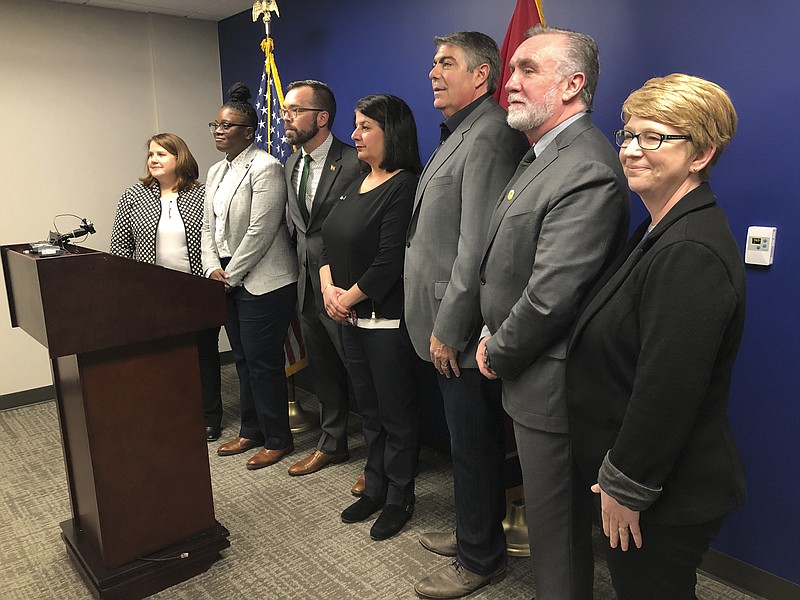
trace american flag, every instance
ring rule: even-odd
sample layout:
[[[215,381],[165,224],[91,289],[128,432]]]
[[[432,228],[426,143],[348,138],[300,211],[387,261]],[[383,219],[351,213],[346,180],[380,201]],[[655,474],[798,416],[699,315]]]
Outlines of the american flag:
[[[255,106],[259,119],[255,139],[256,145],[276,158],[283,164],[294,151],[293,146],[288,143],[285,133],[284,122],[280,114],[283,101],[283,93],[272,53],[268,51]],[[287,377],[303,369],[309,363],[302,339],[298,313],[296,308],[285,341],[285,369]]]
[[[283,100],[283,94],[280,85],[280,81],[277,77],[277,68],[273,76],[269,57],[265,62],[265,66],[262,76],[258,94],[258,101],[255,106],[259,119],[255,140],[258,147],[266,151],[275,157],[283,164],[293,152],[294,148],[289,144],[285,135],[284,121],[281,117],[280,112]]]

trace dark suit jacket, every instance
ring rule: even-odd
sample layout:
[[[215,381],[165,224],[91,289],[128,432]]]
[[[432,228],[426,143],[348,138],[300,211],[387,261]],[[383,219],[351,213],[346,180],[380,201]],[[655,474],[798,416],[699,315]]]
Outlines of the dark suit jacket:
[[[288,192],[289,213],[296,231],[297,254],[299,267],[298,303],[302,310],[305,299],[306,277],[310,275],[318,306],[323,307],[319,285],[319,259],[322,248],[321,228],[333,205],[360,173],[360,163],[355,149],[334,137],[325,164],[314,198],[308,224],[304,221],[298,205],[297,192],[292,184],[292,174],[303,153],[299,150],[288,159],[285,165],[285,174]]]
[[[432,333],[440,340],[459,351],[458,362],[461,367],[477,368],[475,352],[482,323],[478,294],[478,265],[481,258],[489,218],[499,193],[508,182],[529,145],[524,135],[506,125],[506,112],[490,96],[476,107],[437,150],[425,167],[416,190],[412,220],[408,231],[404,270],[405,308],[406,326],[415,349],[422,359],[430,361],[430,337]]]
[[[564,380],[567,339],[581,301],[604,268],[621,248],[625,240],[629,219],[630,195],[616,152],[586,113],[560,133],[519,177],[507,186],[492,216],[480,270],[480,304],[483,318],[493,336],[487,343],[493,368],[503,381],[503,406],[514,420],[530,428],[563,434],[568,429]]]
[[[575,457],[593,484],[607,450],[611,463],[633,482],[655,489],[662,487],[661,495],[642,515],[667,524],[693,524],[717,518],[745,500],[743,466],[734,445],[726,413],[732,369],[742,336],[745,314],[745,277],[741,256],[724,215],[707,184],[702,184],[678,202],[633,253],[629,252],[640,241],[649,222],[643,223],[623,253],[595,288],[595,294],[579,318],[570,347],[568,363],[569,416]]]

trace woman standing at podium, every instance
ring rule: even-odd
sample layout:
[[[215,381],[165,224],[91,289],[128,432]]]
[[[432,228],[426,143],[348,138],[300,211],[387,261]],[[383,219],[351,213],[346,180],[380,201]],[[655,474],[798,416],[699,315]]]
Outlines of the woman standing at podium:
[[[247,469],[257,469],[274,464],[294,450],[289,423],[287,385],[284,367],[284,342],[296,301],[296,283],[298,276],[296,252],[291,245],[285,219],[287,192],[282,165],[279,161],[254,145],[254,136],[258,121],[254,107],[249,103],[250,89],[238,82],[229,91],[230,100],[223,105],[209,126],[218,151],[225,153],[225,158],[209,169],[206,187],[207,193],[202,232],[202,264],[206,276],[224,283],[227,291],[228,318],[225,326],[236,364],[240,388],[241,425],[239,435],[217,448],[220,456],[234,455],[263,446],[246,464]]]
[[[145,174],[138,183],[126,189],[118,203],[110,244],[110,253],[142,262],[158,265],[202,277],[201,252],[201,229],[205,194],[203,185],[198,182],[199,170],[197,163],[184,140],[173,133],[160,133],[150,138],[145,145],[148,149]],[[220,437],[222,414],[220,367],[218,340],[220,328],[216,327],[199,333],[198,337],[202,398],[207,441],[214,441]]]

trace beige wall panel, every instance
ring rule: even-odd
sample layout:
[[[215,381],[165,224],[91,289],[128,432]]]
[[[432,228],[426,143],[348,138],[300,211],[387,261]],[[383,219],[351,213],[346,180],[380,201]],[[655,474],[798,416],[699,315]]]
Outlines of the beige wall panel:
[[[219,55],[216,23],[31,0],[1,0],[0,15],[0,112],[3,116],[0,162],[3,184],[0,188],[0,244],[34,241],[46,237],[55,215],[69,212],[91,219],[99,232],[87,240],[85,246],[107,250],[116,203],[124,188],[134,183],[144,170],[144,140],[157,131],[173,131],[185,138],[199,162],[202,180],[208,167],[219,159],[205,126],[221,104]],[[21,331],[10,328],[7,302],[0,299],[0,395],[50,385],[51,378],[45,350]],[[77,226],[77,220],[63,217],[56,222],[60,229],[69,230]]]

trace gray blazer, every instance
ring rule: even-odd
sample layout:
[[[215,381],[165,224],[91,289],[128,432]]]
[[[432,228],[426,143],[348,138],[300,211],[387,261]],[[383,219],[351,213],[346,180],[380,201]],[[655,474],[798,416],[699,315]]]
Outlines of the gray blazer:
[[[299,269],[298,304],[303,309],[306,284],[306,277],[310,276],[318,308],[323,308],[319,279],[319,260],[322,247],[321,227],[334,204],[360,173],[360,163],[355,149],[334,137],[326,159],[324,168],[314,196],[308,226],[304,221],[298,205],[297,192],[292,184],[292,174],[303,153],[299,150],[291,155],[285,166],[285,176],[288,193],[288,201],[289,213],[296,232],[296,246]]]
[[[503,379],[503,405],[514,420],[530,428],[557,433],[568,431],[565,386],[565,359],[569,331],[577,315],[578,307],[595,280],[625,242],[629,220],[630,196],[617,154],[603,134],[594,126],[588,114],[568,126],[504,192],[492,216],[480,270],[480,303],[482,314],[492,336],[487,344],[492,368]]]
[[[286,186],[280,162],[264,151],[252,146],[245,150],[248,160],[225,203],[226,222],[225,231],[228,247],[232,254],[231,260],[226,269],[229,285],[233,287],[243,285],[248,292],[255,295],[261,295],[297,281],[297,259],[291,246],[285,220]],[[206,197],[201,239],[203,271],[221,266],[214,237],[216,218],[213,208],[214,195],[226,171],[226,161],[222,160],[209,169],[206,185]]]
[[[432,333],[441,341],[459,350],[459,366],[476,368],[475,352],[482,323],[478,291],[478,269],[489,219],[498,196],[511,177],[529,145],[524,135],[506,125],[506,113],[491,96],[477,106],[437,150],[426,165],[417,187],[412,218],[408,232],[404,268],[405,322],[417,355],[430,362],[430,337]]]

